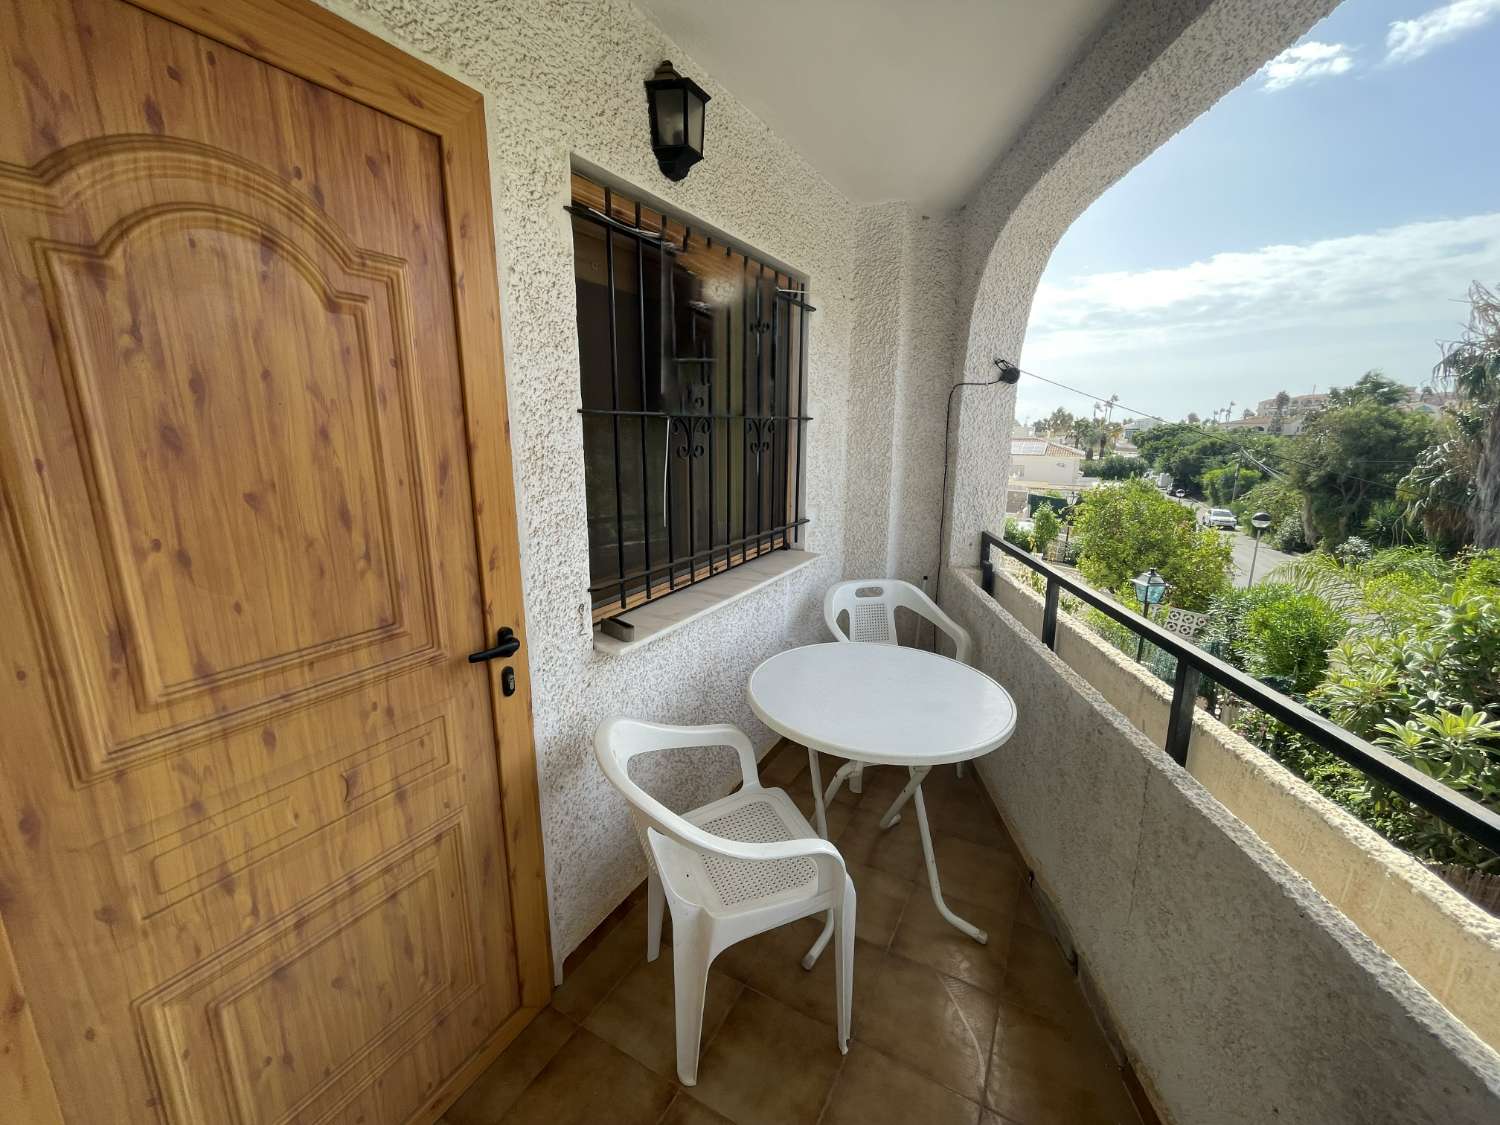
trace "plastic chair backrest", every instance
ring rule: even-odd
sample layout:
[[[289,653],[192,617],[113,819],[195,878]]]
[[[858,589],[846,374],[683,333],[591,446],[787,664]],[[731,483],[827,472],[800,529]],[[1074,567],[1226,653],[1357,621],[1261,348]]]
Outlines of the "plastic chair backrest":
[[[752,744],[743,732],[729,724],[686,727],[669,726],[616,716],[602,723],[595,733],[596,758],[606,776],[632,807],[632,814],[642,832],[649,826],[680,844],[693,848],[704,847],[704,833],[644,790],[628,775],[628,762],[638,755],[676,748],[728,746],[737,752],[745,789],[761,789]]]
[[[969,633],[950,617],[920,589],[902,579],[855,579],[837,584],[826,593],[824,605],[825,621],[836,639],[868,643],[897,644],[895,610],[899,607],[905,608],[931,623],[953,641],[956,660],[967,664],[971,648]],[[846,614],[849,623],[847,633],[839,624],[840,614]]]

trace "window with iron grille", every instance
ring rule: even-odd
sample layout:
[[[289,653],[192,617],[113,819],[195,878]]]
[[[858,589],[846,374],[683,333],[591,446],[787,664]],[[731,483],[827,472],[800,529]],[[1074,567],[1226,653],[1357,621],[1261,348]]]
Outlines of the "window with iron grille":
[[[574,173],[572,200],[589,540],[590,594],[595,622],[763,555],[798,545],[802,524],[800,494],[804,464],[805,382],[808,306],[805,281],[760,260],[755,254]]]

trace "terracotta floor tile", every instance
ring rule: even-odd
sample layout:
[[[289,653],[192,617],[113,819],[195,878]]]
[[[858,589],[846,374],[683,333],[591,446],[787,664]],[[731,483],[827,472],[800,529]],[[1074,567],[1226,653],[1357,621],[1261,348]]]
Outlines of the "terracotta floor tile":
[[[803,1014],[826,1024],[831,1028],[836,1026],[835,959],[827,948],[811,971],[802,969],[800,961],[821,931],[823,921],[821,915],[792,923],[739,943],[722,953],[714,965],[752,988]],[[855,1021],[858,1015],[862,965],[879,952],[878,948],[857,940],[855,955]]]
[[[802,747],[788,744],[782,744],[759,763],[757,772],[764,787],[784,788],[807,768],[806,750]]]
[[[1026,1009],[1069,1028],[1082,1023],[1092,1026],[1093,1022],[1071,968],[1057,943],[1050,934],[1023,924],[1015,924],[1012,930],[1004,980],[1000,989],[1000,997],[1004,1002]]]
[[[881,948],[888,948],[908,902],[916,891],[924,891],[926,886],[890,874],[880,869],[846,861],[846,865],[856,887],[856,933],[859,938]]]
[[[972,903],[1011,908],[1021,885],[1022,870],[1015,857],[1002,847],[981,845],[946,834],[941,821],[930,818],[935,855],[942,887],[945,893]]]
[[[451,1125],[493,1125],[507,1113],[535,1077],[552,1059],[574,1033],[575,1025],[556,1011],[547,1008],[542,1010],[445,1114],[445,1120]]]
[[[820,1125],[902,1125],[919,1122],[923,1125],[974,1125],[980,1111],[980,1105],[924,1077],[903,1063],[857,1042],[852,1047],[832,1092]]]
[[[969,902],[950,894],[945,897],[949,908],[966,920],[986,931],[988,940],[984,945],[958,930],[939,914],[926,884],[919,884],[909,899],[890,947],[891,951],[964,981],[992,994],[1001,993],[1006,973],[1016,906],[1014,896],[1009,902],[986,905]]]
[[[685,1090],[680,1090],[661,1121],[661,1125],[734,1125],[728,1119],[703,1105],[694,1099]]]
[[[831,837],[847,862],[877,869],[900,878],[915,880],[923,868],[923,853],[914,817],[906,817],[888,830],[879,827],[880,813],[857,808],[841,831]]]
[[[900,956],[873,952],[866,958],[857,957],[853,1030],[858,1040],[900,1060],[927,1077],[967,1097],[979,1100],[988,1061],[997,1003],[993,997],[967,983]]]
[[[1068,1030],[1032,1012],[1004,1004],[999,1011],[985,1096],[986,1105],[1005,1116],[1028,1125],[1139,1125],[1139,1119],[1120,1074],[1096,1027]]]
[[[997,848],[1012,853],[1010,842],[997,813],[972,769],[966,771],[964,778],[958,779],[952,766],[939,767],[929,774],[922,788],[934,830],[984,846]]]
[[[700,1062],[699,1084],[691,1090],[691,1097],[740,1125],[814,1125],[843,1060],[830,1027],[749,989],[741,994]]]
[[[586,1030],[580,1028],[527,1088],[504,1120],[507,1125],[594,1125],[605,1120],[614,1125],[655,1125],[674,1098],[674,1085]]]
[[[676,1080],[675,999],[672,955],[666,948],[655,962],[636,964],[585,1020],[582,1026],[665,1078]],[[743,986],[732,978],[711,968],[704,1010],[701,1042],[710,1040]]]
[[[645,961],[646,910],[644,900],[633,907],[553,994],[552,1006],[580,1023],[608,993],[636,964]]]

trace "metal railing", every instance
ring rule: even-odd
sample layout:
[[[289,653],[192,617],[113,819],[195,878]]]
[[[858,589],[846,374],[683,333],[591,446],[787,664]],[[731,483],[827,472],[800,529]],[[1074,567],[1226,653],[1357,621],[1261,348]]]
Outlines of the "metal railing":
[[[1452,827],[1500,854],[1500,815],[1427,775],[1284,694],[1272,688],[1079,581],[1027,551],[988,532],[982,532],[980,547],[980,563],[984,592],[994,596],[994,565],[989,554],[995,547],[1046,579],[1041,641],[1055,651],[1060,593],[1064,590],[1177,659],[1164,750],[1185,767],[1196,700],[1204,676]]]

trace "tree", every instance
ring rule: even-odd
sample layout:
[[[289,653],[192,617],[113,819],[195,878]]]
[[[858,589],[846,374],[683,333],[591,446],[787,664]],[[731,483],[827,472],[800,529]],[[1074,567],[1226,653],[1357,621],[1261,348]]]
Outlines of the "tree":
[[[1091,470],[1091,475],[1103,480],[1114,481],[1128,480],[1142,475],[1147,467],[1141,458],[1124,456],[1119,454],[1110,454],[1098,461]]]
[[[1471,310],[1469,324],[1462,338],[1449,346],[1437,370],[1452,379],[1464,402],[1456,413],[1460,434],[1473,461],[1473,485],[1469,508],[1473,525],[1473,543],[1482,548],[1500,546],[1500,295],[1477,282],[1470,289]]]
[[[1176,450],[1201,438],[1205,432],[1202,427],[1192,424],[1179,422],[1161,424],[1139,434],[1135,441],[1142,458],[1159,471],[1164,469],[1162,462]]]
[[[1291,397],[1286,390],[1280,390],[1275,397],[1275,406],[1271,423],[1269,427],[1269,432],[1278,435],[1283,433],[1286,409],[1291,401]]]
[[[1069,434],[1072,426],[1076,420],[1073,414],[1064,408],[1058,407],[1051,414],[1040,420],[1033,425],[1033,432],[1040,436],[1065,436]]]
[[[1191,510],[1165,497],[1148,482],[1137,480],[1097,487],[1083,494],[1074,524],[1080,551],[1079,566],[1086,580],[1102,589],[1115,592],[1148,567],[1155,567],[1169,585],[1168,597],[1173,605],[1194,610],[1205,609],[1214,596],[1228,588],[1232,548],[1230,543],[1216,532],[1197,528]]]
[[[1228,506],[1263,480],[1261,472],[1235,464],[1228,464],[1204,472],[1202,476],[1203,491],[1207,499],[1215,505]]]
[[[1332,388],[1329,398],[1329,409],[1366,402],[1389,406],[1394,406],[1406,400],[1408,392],[1406,387],[1386,377],[1377,369],[1372,369],[1364,374],[1351,388]]]
[[[1190,412],[1185,419],[1187,423],[1194,425],[1201,423],[1201,417],[1195,412]]]
[[[1304,497],[1304,523],[1313,540],[1326,539],[1336,545],[1365,525],[1375,501],[1395,495],[1400,481],[1431,442],[1434,424],[1424,415],[1405,412],[1383,401],[1385,394],[1366,376],[1351,392],[1364,385],[1369,393],[1343,393],[1342,405],[1328,407],[1311,418],[1293,442],[1293,454],[1287,458],[1287,477]]]

